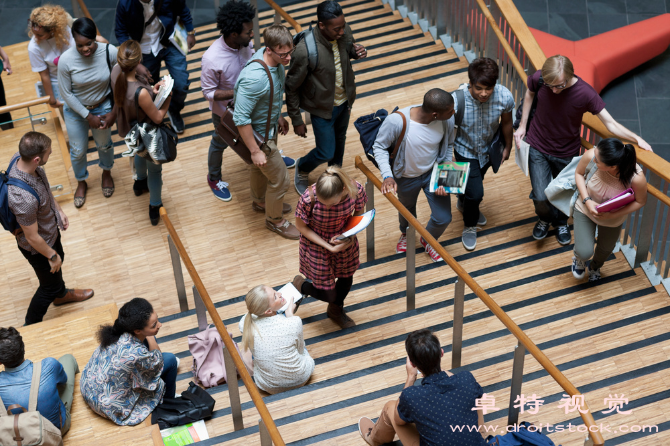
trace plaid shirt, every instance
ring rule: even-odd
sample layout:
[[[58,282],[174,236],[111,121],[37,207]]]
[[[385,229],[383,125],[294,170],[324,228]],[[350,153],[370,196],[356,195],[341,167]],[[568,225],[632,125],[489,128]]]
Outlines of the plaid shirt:
[[[22,180],[30,185],[40,197],[39,204],[31,193],[19,187],[9,185],[8,191],[8,202],[10,210],[14,213],[18,223],[23,226],[29,226],[38,222],[38,233],[50,247],[55,243],[59,233],[58,228],[63,226],[55,202],[52,192],[43,167],[38,167],[36,171],[37,177],[22,171],[15,164],[9,173],[9,177]],[[16,236],[19,247],[34,254],[39,254],[26,239],[25,235],[22,231]],[[13,159],[19,156],[18,152],[11,158]]]
[[[472,97],[468,89],[468,84],[462,84],[459,89],[464,90],[465,112],[454,143],[454,148],[461,156],[472,159],[479,159],[480,166],[484,166],[489,162],[488,146],[498,129],[501,115],[513,111],[515,104],[513,96],[507,88],[499,84],[495,85],[493,94],[486,103],[482,103]],[[454,110],[458,107],[455,91],[452,95],[454,99]]]

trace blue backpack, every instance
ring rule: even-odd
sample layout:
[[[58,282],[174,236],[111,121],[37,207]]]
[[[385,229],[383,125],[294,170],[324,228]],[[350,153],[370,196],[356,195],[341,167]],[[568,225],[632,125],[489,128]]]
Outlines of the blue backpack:
[[[8,197],[8,186],[12,185],[13,186],[19,187],[31,193],[36,198],[39,204],[39,197],[36,191],[27,183],[19,179],[13,178],[9,178],[9,173],[19,157],[17,157],[11,161],[6,171],[4,172],[0,172],[0,223],[4,229],[15,234],[20,227],[15,216],[9,208]]]
[[[360,136],[360,140],[367,158],[378,168],[380,168],[374,156],[373,146],[380,128],[384,120],[388,117],[389,113],[384,109],[380,109],[372,114],[362,116],[356,119],[354,125]],[[392,151],[390,147],[386,149],[390,152],[390,164],[392,168],[398,150],[404,138],[407,125],[405,116],[401,113],[397,112],[398,106],[391,113],[398,113],[402,117],[403,123],[403,127],[400,135]]]
[[[527,422],[521,422],[515,432],[509,432],[504,435],[498,435],[494,437],[490,436],[487,439],[487,446],[555,446],[555,443],[546,435],[540,432],[538,428],[534,428],[537,430],[527,430],[533,425]]]

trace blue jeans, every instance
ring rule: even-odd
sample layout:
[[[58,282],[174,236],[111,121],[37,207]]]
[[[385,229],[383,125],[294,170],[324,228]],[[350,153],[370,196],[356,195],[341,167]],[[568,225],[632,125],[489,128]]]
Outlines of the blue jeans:
[[[91,129],[86,118],[83,118],[77,113],[64,104],[64,118],[68,134],[70,146],[70,154],[73,170],[77,181],[83,181],[87,179],[89,175],[87,167],[88,134],[90,129],[98,152],[99,158],[98,166],[104,170],[111,170],[114,164],[114,153],[111,136],[111,129]],[[111,101],[105,100],[102,105],[88,111],[94,115],[102,115],[110,112],[112,108]]]
[[[550,223],[555,227],[567,225],[568,217],[552,205],[548,200],[544,192],[549,184],[571,161],[573,157],[565,158],[560,158],[545,154],[532,147],[529,148],[529,172],[532,188],[529,198],[533,199],[536,214],[542,221]]]
[[[451,212],[451,202],[450,195],[442,196],[437,195],[429,191],[429,184],[432,171],[430,170],[419,177],[411,178],[395,178],[398,188],[398,199],[416,218],[416,205],[418,197],[420,191],[423,190],[429,204],[431,211],[431,217],[425,229],[436,239],[439,239],[451,221],[452,217]],[[399,213],[400,232],[405,233],[409,224],[407,220]]]
[[[334,165],[342,165],[346,139],[346,135],[348,127],[350,115],[348,101],[333,108],[331,119],[324,119],[311,114],[312,126],[315,138],[316,147],[309,152],[306,156],[300,158],[298,168],[300,172],[307,173],[311,172],[322,163],[327,162],[329,166]]]
[[[174,84],[172,97],[168,111],[171,113],[178,113],[183,109],[190,82],[188,78],[187,64],[186,57],[171,43],[161,50],[157,56],[150,54],[142,54],[142,64],[149,70],[155,83],[160,80],[160,71],[161,61],[164,61],[170,75],[174,80]]]
[[[134,162],[137,176],[137,180],[142,180],[147,179],[150,196],[150,206],[160,206],[162,203],[162,165],[156,164],[140,156],[134,156]]]
[[[175,355],[168,352],[162,353],[163,357],[164,364],[163,369],[161,374],[161,378],[165,383],[165,392],[164,397],[174,398],[176,391],[176,381],[178,372],[178,368],[177,359]]]

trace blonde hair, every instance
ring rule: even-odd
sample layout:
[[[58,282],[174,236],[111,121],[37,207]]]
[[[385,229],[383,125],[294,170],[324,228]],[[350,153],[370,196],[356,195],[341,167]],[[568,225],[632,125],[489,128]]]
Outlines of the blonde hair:
[[[569,58],[561,55],[556,55],[547,58],[542,68],[542,73],[543,81],[548,84],[553,84],[564,74],[565,80],[569,82],[574,75],[574,68],[572,63]]]
[[[350,177],[338,166],[330,166],[318,177],[316,184],[316,192],[318,197],[325,200],[331,199],[346,190],[347,194],[352,198],[356,198],[358,194],[358,188]]]
[[[244,350],[249,350],[253,349],[254,343],[254,332],[257,331],[252,315],[261,316],[268,310],[269,306],[268,294],[267,294],[265,285],[258,285],[250,290],[245,297],[245,301],[248,311],[243,325],[242,344]]]
[[[114,87],[114,99],[117,104],[124,104],[128,86],[125,74],[130,72],[138,66],[142,58],[142,54],[140,45],[137,41],[131,40],[127,40],[119,46],[117,54],[117,62],[122,72],[117,78]]]
[[[73,24],[73,19],[62,6],[48,4],[43,6],[33,9],[30,16],[27,33],[29,37],[33,38],[32,23],[36,24],[48,32],[52,33],[57,47],[60,51],[68,44],[71,32],[66,29]]]
[[[265,46],[269,48],[273,51],[277,48],[283,46],[288,46],[293,47],[293,38],[289,30],[285,26],[281,25],[272,25],[264,30],[263,35],[264,42]]]

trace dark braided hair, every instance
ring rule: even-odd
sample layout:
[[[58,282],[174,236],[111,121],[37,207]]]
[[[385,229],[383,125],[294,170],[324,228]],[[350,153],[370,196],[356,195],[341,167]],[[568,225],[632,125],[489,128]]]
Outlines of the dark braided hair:
[[[217,26],[224,38],[233,33],[241,34],[243,31],[243,24],[253,22],[256,14],[255,8],[248,3],[243,1],[234,0],[230,0],[220,7],[216,18]]]
[[[97,336],[102,349],[118,342],[120,336],[126,333],[134,334],[134,330],[141,330],[146,327],[153,312],[153,307],[146,299],[140,298],[135,298],[123,305],[119,311],[119,315],[113,325],[109,325],[101,326]]]

